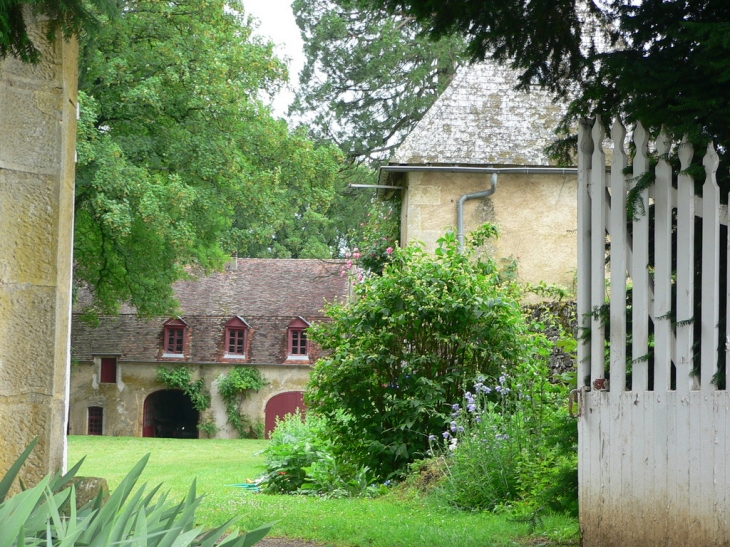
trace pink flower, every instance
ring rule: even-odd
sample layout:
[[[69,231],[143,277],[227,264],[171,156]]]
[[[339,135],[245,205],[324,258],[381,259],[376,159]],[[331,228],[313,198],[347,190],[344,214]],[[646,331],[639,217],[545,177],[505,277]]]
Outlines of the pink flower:
[[[355,259],[359,259],[361,255],[360,254],[359,252],[354,252],[352,256],[354,260]]]
[[[348,269],[352,267],[352,261],[350,260],[348,260],[346,264],[346,265]]]
[[[350,252],[346,252],[345,254],[345,258],[350,258],[351,255]]]
[[[355,252],[359,252],[359,251],[358,247],[356,247],[352,250]]]
[[[340,271],[340,277],[344,277],[346,272],[345,271],[344,269]]]
[[[389,255],[392,254],[393,250],[393,247],[389,247],[386,249],[386,253]]]

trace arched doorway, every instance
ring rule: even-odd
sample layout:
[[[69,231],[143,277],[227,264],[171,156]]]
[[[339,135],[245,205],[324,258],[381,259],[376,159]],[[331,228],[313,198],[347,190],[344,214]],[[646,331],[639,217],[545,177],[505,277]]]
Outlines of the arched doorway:
[[[143,437],[182,438],[198,438],[198,431],[197,426],[199,418],[199,412],[195,409],[189,396],[180,390],[161,390],[151,394],[145,399],[143,417]]]
[[[298,408],[304,414],[306,407],[303,400],[303,391],[291,391],[278,394],[274,396],[267,402],[265,410],[265,435],[268,440],[270,433],[275,428],[277,416],[280,419],[286,415],[295,413]]]

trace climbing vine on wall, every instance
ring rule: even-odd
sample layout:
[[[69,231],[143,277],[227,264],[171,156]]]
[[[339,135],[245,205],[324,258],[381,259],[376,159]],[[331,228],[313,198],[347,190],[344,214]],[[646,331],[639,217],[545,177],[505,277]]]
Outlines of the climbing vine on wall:
[[[199,411],[207,410],[211,405],[211,398],[210,394],[205,388],[203,380],[199,379],[194,382],[192,381],[190,369],[187,367],[180,367],[168,368],[163,366],[157,369],[157,380],[165,385],[170,389],[179,389],[189,396],[195,409]]]
[[[240,412],[238,407],[239,395],[245,395],[245,391],[252,390],[257,391],[269,383],[260,373],[258,369],[251,367],[247,367],[237,366],[226,375],[221,374],[218,379],[218,390],[225,404],[229,423],[237,430],[240,438],[245,438],[254,429],[249,419]]]

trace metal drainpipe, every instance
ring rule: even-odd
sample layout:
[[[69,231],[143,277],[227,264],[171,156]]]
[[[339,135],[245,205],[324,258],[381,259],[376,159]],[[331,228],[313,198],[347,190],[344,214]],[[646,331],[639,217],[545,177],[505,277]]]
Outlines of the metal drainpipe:
[[[497,174],[544,174],[577,175],[579,169],[573,168],[539,167],[470,167],[466,166],[404,165],[387,165],[379,167],[381,172],[437,172],[483,174],[492,174],[492,187],[488,190],[476,193],[463,195],[459,200],[457,206],[457,236],[460,252],[463,251],[464,234],[463,225],[463,203],[467,200],[491,195],[496,191],[497,183]]]
[[[497,173],[492,173],[491,178],[491,187],[486,190],[474,193],[462,195],[458,201],[457,206],[457,238],[460,253],[463,252],[464,242],[464,233],[463,210],[464,202],[470,199],[474,199],[489,196],[495,193],[497,188]]]

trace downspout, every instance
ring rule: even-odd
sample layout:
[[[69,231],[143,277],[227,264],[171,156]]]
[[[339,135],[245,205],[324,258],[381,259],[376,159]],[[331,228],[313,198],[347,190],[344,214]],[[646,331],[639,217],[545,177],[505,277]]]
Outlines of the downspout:
[[[465,201],[490,196],[496,192],[497,186],[497,173],[492,173],[491,178],[491,187],[486,190],[474,193],[462,195],[458,201],[457,206],[457,237],[460,254],[463,251],[465,234],[464,233],[463,208]]]
[[[463,221],[463,204],[466,200],[489,196],[496,192],[497,182],[497,174],[524,174],[577,175],[578,168],[540,167],[475,167],[454,165],[450,166],[442,165],[418,165],[392,164],[380,166],[380,173],[399,172],[467,173],[472,174],[492,174],[491,188],[485,191],[463,195],[459,200],[457,206],[457,236],[460,252],[463,251],[464,236]],[[379,188],[381,185],[356,185],[360,187],[368,187]],[[383,185],[383,189],[392,187]]]

